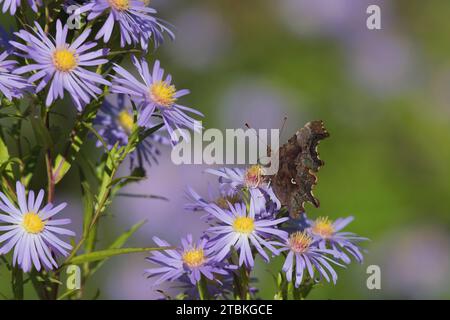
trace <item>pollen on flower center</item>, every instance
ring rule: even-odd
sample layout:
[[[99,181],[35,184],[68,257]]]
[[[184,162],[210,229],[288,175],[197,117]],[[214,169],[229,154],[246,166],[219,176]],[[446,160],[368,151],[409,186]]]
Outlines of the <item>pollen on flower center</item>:
[[[253,232],[254,230],[254,219],[253,219],[249,217],[239,217],[235,219],[233,223],[233,227],[234,231],[240,233],[245,234],[249,234]]]
[[[32,234],[36,234],[40,233],[44,230],[45,226],[45,224],[39,216],[38,214],[31,212],[24,214],[22,226],[24,227],[25,231]]]
[[[288,242],[291,249],[291,250],[298,253],[302,253],[306,252],[309,248],[313,241],[313,239],[308,235],[304,232],[296,232],[290,235]]]
[[[118,116],[117,120],[119,124],[125,132],[130,133],[131,133],[132,129],[133,129],[134,121],[133,117],[128,111],[124,110],[119,113]]]
[[[112,7],[117,10],[122,11],[128,10],[130,7],[129,0],[108,0],[111,7]]]
[[[260,165],[254,165],[249,168],[246,172],[244,178],[245,185],[250,188],[256,188],[260,185],[263,180],[262,169]]]
[[[331,237],[334,233],[335,232],[332,221],[330,220],[326,217],[319,217],[314,223],[314,224],[311,229],[313,233],[322,237],[323,238],[327,238]]]
[[[75,53],[67,49],[57,49],[53,54],[53,63],[57,70],[61,71],[66,72],[73,70],[77,65],[77,57]]]
[[[157,104],[164,107],[168,107],[172,106],[177,99],[175,97],[176,89],[174,85],[170,85],[162,80],[151,85],[150,90],[150,96],[153,101]]]
[[[205,261],[204,250],[202,249],[193,248],[189,250],[188,250],[183,253],[182,258],[183,261],[188,267],[193,268],[199,267],[203,265]]]

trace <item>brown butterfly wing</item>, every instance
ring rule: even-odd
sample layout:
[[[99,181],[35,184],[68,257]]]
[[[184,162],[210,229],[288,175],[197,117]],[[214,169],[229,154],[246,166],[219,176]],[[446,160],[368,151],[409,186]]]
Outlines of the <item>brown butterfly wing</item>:
[[[309,202],[318,208],[319,204],[318,199],[314,197],[312,191],[317,182],[317,178],[316,174],[320,168],[325,163],[318,157],[317,147],[320,141],[330,136],[322,121],[313,121],[308,123],[302,128],[285,144],[279,149],[279,169],[276,175],[271,177],[271,185],[282,205],[287,207],[292,217],[297,217],[304,212],[304,203]]]

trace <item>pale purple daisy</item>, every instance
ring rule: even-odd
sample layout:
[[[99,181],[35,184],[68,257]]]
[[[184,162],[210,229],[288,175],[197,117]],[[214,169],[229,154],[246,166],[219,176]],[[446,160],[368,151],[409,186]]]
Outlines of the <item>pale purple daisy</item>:
[[[90,0],[77,11],[78,14],[88,12],[88,20],[93,20],[104,14],[108,15],[107,19],[102,27],[96,35],[96,40],[102,38],[105,43],[109,41],[116,23],[120,26],[120,39],[121,47],[127,45],[135,45],[140,44],[143,50],[147,50],[149,40],[152,36],[155,47],[159,46],[162,42],[164,38],[163,33],[167,32],[170,38],[174,39],[174,35],[170,29],[166,26],[164,22],[152,16],[157,13],[155,9],[149,7],[141,0]]]
[[[17,181],[16,186],[17,200],[18,206],[14,205],[4,194],[0,192],[0,211],[7,214],[0,214],[0,231],[4,233],[0,237],[0,243],[5,243],[0,249],[0,254],[6,254],[14,248],[13,259],[13,265],[19,264],[24,272],[30,272],[33,265],[39,271],[43,267],[50,270],[59,266],[53,257],[53,253],[59,253],[64,256],[68,256],[68,251],[73,247],[69,244],[64,242],[57,237],[57,235],[72,236],[76,236],[73,232],[59,226],[70,224],[70,219],[54,219],[54,216],[66,207],[66,202],[54,207],[50,203],[41,208],[45,192],[41,190],[36,197],[34,191],[29,191],[27,198],[24,185]]]
[[[238,168],[223,168],[218,170],[214,169],[207,169],[206,172],[219,176],[219,183],[231,186],[233,189],[238,190],[249,191],[251,203],[253,205],[257,214],[265,212],[268,205],[269,199],[274,205],[274,209],[278,211],[281,207],[281,203],[277,198],[269,184],[265,181],[262,167],[258,165],[254,165],[245,170]]]
[[[216,236],[211,240],[209,249],[216,253],[216,260],[221,261],[230,253],[233,246],[239,253],[239,266],[244,264],[248,267],[254,267],[254,259],[251,246],[254,246],[265,261],[270,261],[269,257],[263,248],[267,248],[273,254],[278,256],[279,252],[271,243],[274,239],[287,237],[287,232],[277,229],[277,226],[288,220],[288,218],[272,219],[256,219],[254,209],[250,208],[249,212],[244,204],[238,203],[234,205],[229,204],[229,209],[225,210],[214,204],[204,209],[218,220],[218,225],[209,228],[207,232]]]
[[[110,149],[117,144],[121,147],[127,145],[129,136],[132,132],[134,125],[134,119],[133,110],[129,101],[126,96],[120,94],[114,99],[105,99],[105,100],[93,124],[98,127],[98,132],[107,144]],[[169,139],[157,133],[154,133],[148,137],[137,145],[136,150],[130,155],[131,159],[131,167],[135,163],[136,159],[142,159],[150,165],[153,162],[158,163],[157,157],[161,154],[156,145],[170,145]],[[103,145],[99,140],[97,143],[98,148]]]
[[[16,12],[18,7],[20,7],[21,3],[22,0],[0,0],[0,5],[3,1],[3,5],[2,12],[4,13],[9,10],[9,11],[11,15],[15,15]],[[28,0],[28,3],[34,12],[38,12],[38,6],[42,6],[42,0]]]
[[[214,204],[218,206],[223,209],[228,209],[230,203],[233,204],[244,201],[243,200],[240,194],[234,190],[226,188],[222,188],[217,192],[214,193],[212,188],[208,188],[208,198],[203,197],[198,194],[192,187],[188,187],[186,193],[187,197],[191,202],[185,205],[185,209],[191,211],[205,211],[205,208],[210,206]],[[208,220],[214,217],[208,213],[204,217]]]
[[[334,255],[334,251],[326,249],[319,248],[313,238],[306,233],[307,232],[299,232],[292,233],[286,240],[284,245],[279,251],[288,251],[285,262],[282,268],[283,272],[285,272],[287,281],[291,282],[294,271],[296,276],[295,283],[295,287],[299,287],[305,275],[305,270],[308,270],[310,278],[315,280],[314,276],[316,270],[321,278],[325,278],[329,283],[332,280],[335,285],[337,278],[337,274],[329,262],[341,266],[341,265],[326,255]],[[329,275],[331,275],[331,280]]]
[[[15,68],[18,62],[11,60],[6,60],[9,53],[5,52],[0,55],[0,93],[4,95],[10,101],[14,98],[19,98],[23,96],[24,91],[31,89],[32,86],[21,76],[12,74],[12,72]]]
[[[174,281],[184,276],[188,276],[193,285],[197,284],[200,280],[202,275],[211,280],[215,280],[215,275],[227,275],[228,271],[226,265],[217,262],[206,248],[208,241],[205,237],[195,244],[191,234],[181,240],[182,245],[181,248],[164,250],[163,252],[157,251],[153,251],[151,256],[147,258],[148,261],[159,265],[161,267],[144,270],[149,277],[161,276],[155,281],[154,285],[158,285],[166,281]],[[154,236],[153,241],[160,247],[171,247],[169,243]]]
[[[156,60],[151,73],[147,62],[144,59],[140,60],[133,56],[133,62],[140,76],[140,80],[136,79],[132,74],[117,64],[114,69],[117,74],[114,78],[110,92],[129,95],[134,102],[138,105],[140,115],[138,121],[138,126],[153,127],[151,117],[157,115],[161,117],[171,137],[173,143],[177,142],[179,137],[174,133],[174,129],[188,128],[196,131],[200,130],[200,127],[193,118],[187,115],[186,112],[192,113],[200,116],[204,116],[200,112],[194,109],[178,104],[177,99],[190,93],[188,89],[178,90],[172,83],[172,77],[168,74],[164,79],[164,71],[160,66],[160,62]],[[185,139],[189,139],[189,135],[183,130],[179,131]]]
[[[360,248],[357,244],[362,241],[367,241],[368,239],[356,235],[356,234],[348,232],[341,232],[341,230],[353,221],[354,217],[341,218],[337,219],[333,222],[327,218],[321,217],[310,223],[311,226],[308,230],[313,237],[313,238],[317,240],[319,248],[323,249],[330,248],[336,253],[335,257],[340,259],[348,265],[351,261],[349,255],[353,256],[359,263],[363,263],[363,255]]]
[[[104,91],[97,86],[102,85],[108,86],[111,84],[100,75],[86,69],[85,67],[97,67],[108,62],[108,59],[100,59],[109,51],[106,49],[101,49],[94,51],[88,51],[97,45],[95,42],[85,42],[91,32],[91,29],[87,29],[78,37],[71,44],[67,43],[68,27],[66,24],[63,28],[61,21],[58,20],[56,24],[56,37],[54,38],[47,35],[38,23],[35,24],[37,30],[32,33],[22,30],[15,34],[27,43],[23,44],[13,41],[10,43],[22,52],[20,55],[33,61],[32,64],[21,67],[14,71],[17,74],[22,74],[30,72],[34,72],[30,77],[28,81],[31,83],[41,80],[36,89],[36,93],[40,92],[50,83],[48,94],[46,100],[46,105],[50,106],[54,100],[64,97],[64,90],[68,91],[74,103],[79,111],[94,98],[94,99]]]

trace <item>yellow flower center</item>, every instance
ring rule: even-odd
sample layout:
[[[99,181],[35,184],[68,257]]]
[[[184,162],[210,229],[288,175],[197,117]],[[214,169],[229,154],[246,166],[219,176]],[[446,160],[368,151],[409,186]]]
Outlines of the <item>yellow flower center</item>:
[[[333,222],[326,217],[321,217],[317,219],[316,220],[311,229],[313,233],[322,237],[323,238],[327,238],[331,237],[334,233],[335,231],[333,226]]]
[[[240,233],[245,234],[249,234],[253,232],[254,230],[254,219],[253,219],[249,217],[239,217],[235,219],[233,223],[233,227],[234,231]]]
[[[308,235],[304,232],[296,232],[292,234],[291,234],[288,241],[289,241],[289,245],[292,251],[299,253],[303,253],[307,251],[314,240]]]
[[[22,225],[27,232],[32,234],[36,234],[40,233],[44,230],[45,226],[45,224],[42,220],[38,215],[38,214],[31,212],[29,212],[24,215]]]
[[[256,188],[260,185],[263,180],[262,169],[260,165],[254,165],[249,168],[246,172],[244,177],[244,181],[245,185],[249,188]]]
[[[157,104],[164,107],[171,107],[177,99],[175,97],[176,89],[174,85],[170,85],[163,81],[161,81],[154,83],[150,88],[150,96],[153,101]]]
[[[191,248],[193,249],[188,250],[183,253],[182,258],[183,261],[188,267],[193,268],[199,267],[203,265],[205,261],[205,258],[203,249]]]
[[[74,69],[77,65],[77,57],[75,53],[67,49],[57,49],[53,54],[53,63],[57,70],[64,72],[68,72]]]
[[[117,10],[122,11],[128,10],[130,7],[129,0],[108,0],[111,7]]]
[[[132,130],[134,125],[134,119],[133,117],[128,111],[124,110],[124,111],[119,112],[117,122],[118,120],[119,124],[123,129],[123,130],[129,134]]]

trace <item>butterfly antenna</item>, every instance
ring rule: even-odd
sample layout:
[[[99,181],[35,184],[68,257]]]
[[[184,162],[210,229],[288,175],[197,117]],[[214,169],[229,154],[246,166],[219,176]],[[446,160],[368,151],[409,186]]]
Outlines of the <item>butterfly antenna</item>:
[[[257,133],[257,137],[260,143],[265,145],[266,149],[268,146],[268,144],[261,139],[258,132]],[[245,126],[249,129],[255,129],[253,128],[247,123],[245,123]],[[255,130],[256,132],[256,129]]]
[[[257,137],[259,141],[261,147],[262,144],[263,145],[265,146],[263,147],[267,149],[269,147],[267,143],[268,142],[263,141],[260,137],[258,131],[257,133]],[[245,125],[248,129],[252,129],[252,127],[247,123],[245,123]],[[260,163],[260,159],[259,158],[257,159],[258,163]],[[256,132],[256,129],[255,130]]]

